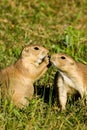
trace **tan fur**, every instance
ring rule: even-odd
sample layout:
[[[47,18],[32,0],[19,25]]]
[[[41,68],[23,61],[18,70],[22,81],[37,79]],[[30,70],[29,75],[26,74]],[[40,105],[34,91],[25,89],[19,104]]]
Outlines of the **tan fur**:
[[[62,108],[63,109],[65,109],[66,104],[67,100],[67,94],[69,93],[73,93],[77,91],[78,91],[82,98],[83,98],[84,95],[87,95],[87,66],[79,62],[74,61],[73,58],[72,58],[69,56],[65,54],[61,53],[57,54],[53,54],[51,57],[51,61],[58,69],[59,74],[60,74],[58,78],[57,79],[57,85],[58,89],[59,101]]]
[[[19,107],[25,106],[28,105],[28,100],[26,99],[31,99],[33,96],[34,90],[33,83],[43,75],[47,70],[48,69],[47,66],[49,64],[48,55],[48,50],[41,46],[33,45],[29,46],[27,46],[23,49],[19,58],[16,63],[0,71],[0,81],[1,91],[2,95],[9,99],[12,99],[12,102]]]

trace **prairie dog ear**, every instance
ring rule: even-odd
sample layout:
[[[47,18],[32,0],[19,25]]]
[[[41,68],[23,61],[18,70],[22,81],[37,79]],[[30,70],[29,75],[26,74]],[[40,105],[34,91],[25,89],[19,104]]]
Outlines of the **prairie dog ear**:
[[[74,65],[74,61],[73,61],[69,63],[72,65]]]
[[[25,47],[23,50],[23,52],[29,52],[29,48]]]
[[[29,55],[30,50],[28,50],[30,49],[26,47],[22,50],[21,55],[23,57],[24,57],[28,55]]]

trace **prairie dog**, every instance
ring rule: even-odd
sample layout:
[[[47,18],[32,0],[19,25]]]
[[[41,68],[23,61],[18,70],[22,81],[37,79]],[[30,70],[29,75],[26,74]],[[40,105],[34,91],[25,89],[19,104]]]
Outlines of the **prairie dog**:
[[[57,67],[58,71],[59,75],[58,73],[57,82],[58,92],[59,102],[61,106],[61,109],[64,110],[66,106],[67,98],[67,94],[69,93],[73,93],[77,91],[78,91],[82,98],[83,98],[84,95],[87,95],[87,66],[79,62],[74,61],[74,59],[67,55],[62,53],[57,53],[59,54],[53,54],[51,57],[51,61],[54,65],[55,66]]]
[[[5,68],[0,71],[0,86],[2,95],[9,99],[11,98],[13,103],[17,106],[21,108],[23,106],[27,106],[28,104],[28,100],[26,99],[31,99],[33,96],[34,91],[33,84],[36,80],[40,78],[47,70],[48,69],[47,65],[49,64],[48,56],[48,52],[50,52],[45,48],[41,46],[35,45],[28,45],[23,49],[19,58],[17,61],[17,62],[10,66]]]

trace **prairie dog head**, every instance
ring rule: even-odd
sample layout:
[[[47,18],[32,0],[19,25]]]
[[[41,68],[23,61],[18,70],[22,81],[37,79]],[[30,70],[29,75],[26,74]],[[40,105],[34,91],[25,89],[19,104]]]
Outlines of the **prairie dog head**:
[[[37,65],[43,62],[44,58],[47,56],[49,51],[45,48],[41,46],[37,45],[29,45],[25,47],[22,51],[21,55],[22,59],[26,61],[26,65],[27,64],[29,63]]]
[[[53,54],[51,57],[51,61],[54,65],[55,66],[61,71],[63,72],[67,72],[72,70],[75,66],[75,62],[71,57],[67,55],[62,53],[57,53],[59,54]]]

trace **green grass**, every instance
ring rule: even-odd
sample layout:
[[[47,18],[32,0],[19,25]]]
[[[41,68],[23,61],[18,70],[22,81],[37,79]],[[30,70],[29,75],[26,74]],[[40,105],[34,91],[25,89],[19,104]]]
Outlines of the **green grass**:
[[[76,61],[80,61],[87,64],[87,0],[70,1],[66,0],[65,1],[61,0],[32,0],[2,0],[0,3],[0,68],[3,68],[15,62],[19,56],[21,51],[22,47],[28,44],[40,44],[45,47],[50,49],[50,54],[60,52],[64,52],[72,56]],[[2,104],[0,101],[0,130],[57,130],[87,130],[87,106],[83,106],[83,101],[79,101],[72,103],[71,97],[69,98],[66,111],[62,112],[60,110],[57,106],[56,103],[52,103],[52,98],[53,82],[56,71],[55,67],[51,66],[45,75],[35,83],[35,87],[39,89],[41,96],[37,97],[35,93],[35,98],[30,101],[29,106],[21,110],[17,108],[10,103],[6,99]],[[44,103],[44,99],[48,99],[48,101]]]

